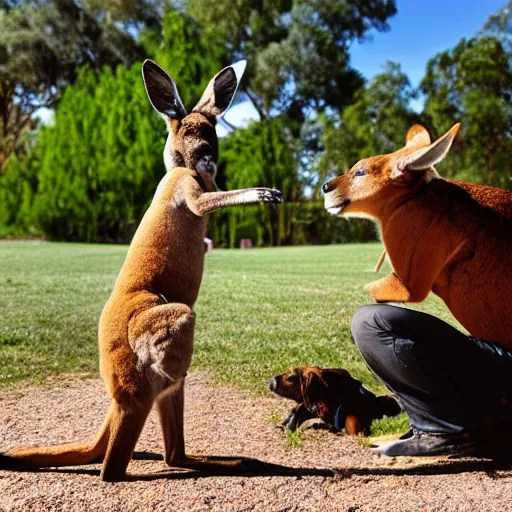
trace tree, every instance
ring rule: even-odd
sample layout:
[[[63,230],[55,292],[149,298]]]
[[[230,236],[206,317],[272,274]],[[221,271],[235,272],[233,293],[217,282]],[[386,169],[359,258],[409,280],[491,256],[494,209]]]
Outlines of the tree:
[[[140,63],[127,70],[120,65],[114,74],[108,67],[99,75],[89,68],[82,68],[75,84],[67,87],[56,113],[54,126],[44,127],[40,133],[38,150],[43,155],[38,174],[38,186],[32,214],[49,238],[82,241],[125,241],[129,239],[149,202],[156,184],[164,173],[162,154],[164,139],[154,136],[163,126],[149,106],[141,80]]]
[[[280,189],[285,201],[299,201],[302,196],[302,185],[297,174],[297,157],[298,151],[290,127],[291,121],[282,117],[277,117],[272,119],[253,123],[246,129],[239,129],[221,142],[220,152],[219,171],[224,174],[225,183],[228,188],[246,188],[264,185]]]
[[[141,42],[147,53],[172,76],[178,86],[180,95],[186,108],[191,109],[196,104],[211,78],[219,71],[229,63],[224,45],[220,42],[206,36],[194,20],[187,15],[176,11],[170,10],[165,13],[161,31],[149,30],[143,31],[141,35]]]
[[[0,178],[0,197],[8,207],[0,208],[0,224],[9,226],[14,223],[25,226],[33,220],[50,238],[87,241],[127,241],[145,210],[164,171],[162,155],[166,132],[164,123],[154,112],[147,99],[141,77],[141,62],[128,69],[121,65],[114,71],[106,66],[99,72],[90,66],[80,69],[77,82],[67,87],[56,109],[54,123],[41,129],[26,155],[16,155],[7,166],[7,171]],[[180,13],[170,11],[164,18],[161,40],[155,45],[152,31],[143,31],[142,41],[176,78],[182,97],[190,106],[197,101],[210,78],[222,67],[220,47],[210,47],[210,42],[202,38],[196,26]],[[20,212],[18,205],[23,196],[23,208]],[[198,56],[188,59],[188,54]]]
[[[191,15],[202,24],[207,34],[213,34],[225,43],[232,59],[246,57],[250,63],[244,89],[263,119],[280,113],[301,121],[309,110],[322,111],[329,107],[340,109],[351,102],[353,94],[362,84],[362,77],[349,66],[349,46],[355,40],[362,39],[370,29],[384,30],[388,28],[386,20],[396,12],[395,2],[391,0],[296,0],[279,0],[271,2],[255,2],[251,0],[185,0],[184,4]]]
[[[425,110],[431,117],[437,132],[442,133],[457,121],[462,122],[463,128],[461,139],[463,152],[459,152],[459,159],[452,159],[452,165],[447,167],[448,174],[505,187],[511,187],[510,176],[509,155],[512,148],[512,108],[510,103],[512,98],[512,62],[500,41],[492,36],[483,36],[467,40],[463,39],[455,48],[439,54],[429,61],[426,75],[422,82],[421,86],[426,96]]]
[[[495,13],[488,18],[482,29],[482,35],[491,35],[499,39],[510,56],[512,48],[512,1],[510,1]]]
[[[21,1],[5,1],[0,3],[0,174],[5,170],[9,157],[22,148],[24,135],[35,127],[33,113],[41,107],[53,107],[67,84],[74,82],[78,68],[85,65],[98,69],[105,65],[113,67],[120,63],[128,66],[143,56],[142,49],[129,29],[144,23],[152,27],[156,26],[159,15],[156,2],[149,0],[138,2],[127,0],[112,3],[105,0],[47,0]]]
[[[40,147],[35,140],[35,134],[28,134],[27,144],[32,149],[27,153],[20,153],[13,155],[9,162],[6,172],[0,175],[0,237],[8,235],[40,235],[41,231],[37,227],[37,219],[33,218],[32,206],[37,189],[38,179],[38,173],[42,156]]]
[[[277,188],[282,192],[284,200],[288,202],[296,202],[302,200],[303,188],[297,170],[298,149],[290,125],[294,123],[282,117],[252,123],[247,129],[240,129],[221,141],[218,184],[229,189],[247,188],[258,186],[265,186]],[[234,209],[216,217],[215,224],[211,225],[212,235],[217,243],[223,238],[220,234],[221,228],[218,224],[224,222],[229,226],[229,246],[236,246],[240,238],[252,238],[257,245],[279,245],[290,242],[292,235],[291,219],[285,208],[256,208]]]

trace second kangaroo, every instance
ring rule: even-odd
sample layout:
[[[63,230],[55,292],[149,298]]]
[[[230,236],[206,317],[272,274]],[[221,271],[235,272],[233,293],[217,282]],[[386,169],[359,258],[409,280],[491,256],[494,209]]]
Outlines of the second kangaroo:
[[[100,371],[112,400],[109,412],[94,441],[48,447],[17,448],[0,457],[0,467],[25,469],[86,464],[103,458],[101,478],[107,481],[125,480],[127,466],[152,405],[156,402],[163,433],[166,463],[173,466],[190,465],[194,462],[185,453],[183,425],[184,381],[192,358],[195,315],[192,309],[198,294],[203,273],[204,253],[205,216],[212,211],[232,205],[265,202],[278,203],[282,201],[280,192],[274,189],[258,188],[221,192],[217,192],[214,180],[218,150],[218,143],[215,128],[217,118],[227,110],[235,94],[238,83],[233,67],[226,67],[212,79],[196,107],[187,115],[174,82],[164,70],[151,61],[143,63],[143,76],[148,96],[153,106],[166,122],[169,132],[164,157],[168,172],[160,182],[153,200],[136,232],[110,298],[101,315],[99,329]]]
[[[512,348],[512,303],[510,299],[512,284],[512,193],[501,189],[464,182],[444,180],[433,167],[447,156],[460,125],[456,125],[432,144],[426,128],[416,124],[408,131],[405,147],[391,154],[376,156],[359,161],[350,171],[324,184],[325,206],[330,213],[342,216],[365,216],[377,221],[380,226],[383,241],[394,270],[382,279],[368,284],[365,288],[377,302],[422,302],[431,290],[441,297],[457,320],[474,336]]]

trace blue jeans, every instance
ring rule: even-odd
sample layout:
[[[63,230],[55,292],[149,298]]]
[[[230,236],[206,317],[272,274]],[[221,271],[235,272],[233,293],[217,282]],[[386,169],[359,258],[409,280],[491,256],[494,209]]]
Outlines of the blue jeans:
[[[512,417],[512,353],[497,344],[478,339],[464,334],[436,317],[412,310],[384,304],[362,306],[355,314],[352,320],[352,333],[355,341],[370,368],[396,396],[409,417],[411,426],[421,431],[441,433],[458,433],[479,428],[483,425]]]

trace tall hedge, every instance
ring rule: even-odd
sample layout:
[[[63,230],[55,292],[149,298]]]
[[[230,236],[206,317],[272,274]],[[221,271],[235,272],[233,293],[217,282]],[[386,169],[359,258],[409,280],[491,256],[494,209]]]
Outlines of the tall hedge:
[[[297,143],[290,132],[291,121],[283,117],[278,117],[250,124],[246,129],[237,130],[221,141],[218,183],[230,189],[254,187],[273,187],[282,191],[284,200],[296,202],[302,200],[303,188],[298,172],[298,152]],[[211,237],[223,240],[223,244],[232,247],[237,246],[240,238],[251,238],[256,245],[280,245],[292,243],[292,236],[290,225],[289,209],[280,209],[271,207],[259,208],[242,207],[230,209],[226,214],[218,213],[210,224]]]
[[[282,192],[285,203],[276,207],[267,205],[236,207],[215,213],[209,223],[209,234],[217,246],[228,247],[239,247],[241,239],[248,238],[257,246],[301,245],[310,243],[319,244],[375,240],[376,234],[373,223],[363,220],[349,223],[328,214],[321,201],[308,201],[304,196],[304,181],[299,173],[301,156],[298,144],[290,129],[294,122],[282,116],[250,124],[246,129],[237,130],[221,141],[218,184],[229,189],[264,186],[277,188]]]
[[[144,91],[138,63],[128,70],[120,66],[115,73],[106,68],[98,75],[88,68],[82,69],[75,84],[67,88],[56,112],[54,124],[43,129],[39,138],[39,146],[43,156],[38,174],[38,189],[32,212],[48,238],[87,241],[123,241],[128,240],[153,194],[156,184],[164,173],[162,150],[165,139],[162,123],[150,108]]]
[[[0,177],[0,238],[11,236],[19,236],[42,235],[33,211],[33,206],[38,184],[38,174],[42,154],[39,147],[35,146],[29,154],[21,152],[11,157],[6,170]],[[33,146],[35,141],[29,140],[26,145]]]

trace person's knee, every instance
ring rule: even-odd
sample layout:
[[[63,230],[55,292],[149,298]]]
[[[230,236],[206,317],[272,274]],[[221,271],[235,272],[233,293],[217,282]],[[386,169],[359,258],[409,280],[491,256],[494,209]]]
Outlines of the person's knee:
[[[395,331],[403,331],[400,326],[408,323],[407,310],[402,308],[385,304],[365,305],[354,313],[351,327],[354,340],[368,366],[387,384],[394,381],[397,377],[410,362],[411,350],[415,343],[408,337],[403,338]]]
[[[352,317],[351,328],[352,333],[356,341],[362,337],[373,336],[381,332],[387,332],[391,330],[395,322],[396,312],[400,313],[401,308],[384,304],[372,304],[370,305],[365,305],[359,308]]]
[[[378,342],[379,334],[381,330],[378,316],[380,307],[381,306],[377,304],[363,306],[356,311],[352,318],[351,325],[351,330],[353,338],[356,344],[363,353],[365,352],[367,347],[372,345]]]
[[[351,321],[351,333],[357,345],[360,340],[373,335],[375,321],[375,305],[366,305],[359,308],[354,314]]]
[[[352,335],[356,344],[364,355],[370,349],[373,353],[377,347],[386,347],[390,345],[390,340],[395,337],[394,334],[395,327],[402,323],[402,316],[406,315],[407,310],[386,304],[373,304],[363,306],[356,311],[352,318],[351,327]]]

